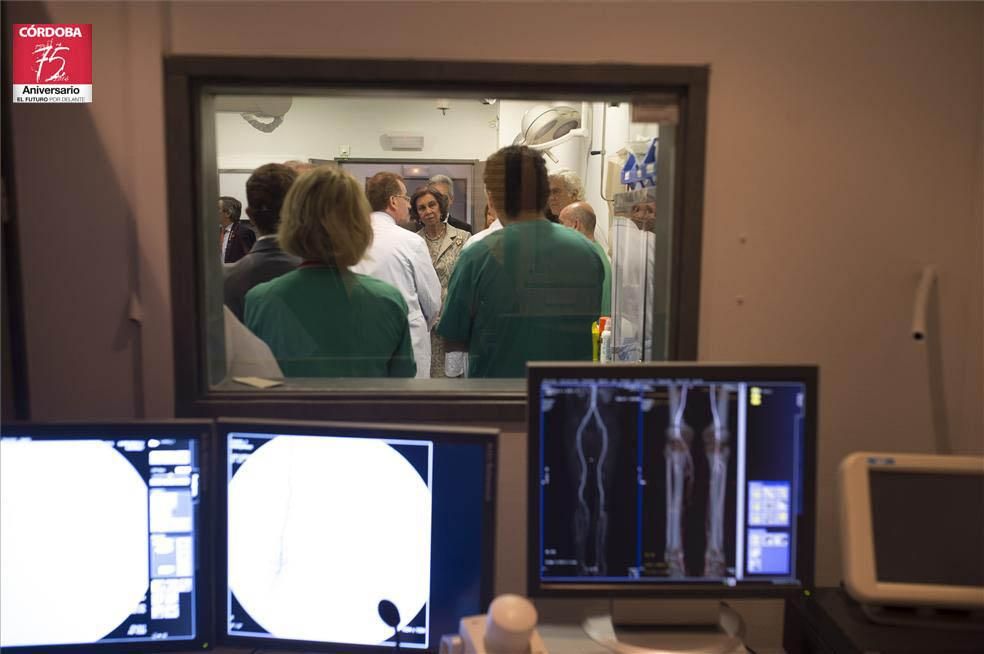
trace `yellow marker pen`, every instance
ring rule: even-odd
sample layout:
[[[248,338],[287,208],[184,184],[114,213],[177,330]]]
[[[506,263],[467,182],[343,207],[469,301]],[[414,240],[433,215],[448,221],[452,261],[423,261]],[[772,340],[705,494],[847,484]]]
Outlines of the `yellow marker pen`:
[[[596,320],[591,326],[592,344],[592,361],[597,362],[599,359],[599,345],[600,333],[599,324]]]

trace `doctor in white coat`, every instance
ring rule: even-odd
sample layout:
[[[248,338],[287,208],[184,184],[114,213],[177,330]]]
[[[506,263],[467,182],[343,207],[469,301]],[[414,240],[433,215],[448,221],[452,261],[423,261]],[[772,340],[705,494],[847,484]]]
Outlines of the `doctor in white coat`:
[[[410,222],[410,198],[402,178],[396,174],[384,172],[375,175],[367,182],[366,191],[372,212],[373,242],[361,261],[350,269],[356,273],[365,274],[392,284],[401,292],[408,306],[408,318],[418,378],[430,378],[431,346],[429,331],[436,321],[441,310],[441,287],[425,242],[420,236],[402,227]]]

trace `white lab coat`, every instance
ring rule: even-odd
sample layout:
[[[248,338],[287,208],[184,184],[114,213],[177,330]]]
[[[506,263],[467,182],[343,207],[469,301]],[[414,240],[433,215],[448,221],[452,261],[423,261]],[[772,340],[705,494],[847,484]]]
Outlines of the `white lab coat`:
[[[372,244],[360,262],[350,269],[354,272],[368,275],[392,284],[401,292],[408,306],[408,318],[418,378],[430,378],[431,348],[429,331],[436,321],[441,310],[441,287],[426,245],[422,237],[397,225],[393,217],[384,212],[372,212],[371,219],[374,235]]]
[[[614,288],[612,310],[615,326],[613,337],[614,359],[621,361],[652,360],[652,336],[654,328],[653,324],[656,294],[653,279],[656,245],[654,233],[641,231],[631,220],[621,216],[616,216],[612,232],[612,280]]]
[[[499,219],[495,219],[488,228],[484,229],[473,235],[466,241],[462,249],[466,249],[470,246],[480,241],[493,232],[503,228],[503,226]]]
[[[227,306],[223,306],[226,364],[226,377],[257,377],[269,379],[283,379],[284,375],[279,366],[268,345],[248,329]]]

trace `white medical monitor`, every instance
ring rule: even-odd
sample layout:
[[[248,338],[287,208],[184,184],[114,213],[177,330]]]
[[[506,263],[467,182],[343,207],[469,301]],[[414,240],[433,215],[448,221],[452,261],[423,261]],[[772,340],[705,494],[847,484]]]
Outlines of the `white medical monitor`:
[[[845,587],[851,596],[864,604],[984,609],[984,457],[857,452],[848,456],[839,467],[842,550]]]
[[[496,442],[496,431],[339,424],[221,420],[218,429],[225,453],[225,494],[220,500],[224,536],[219,539],[220,568],[226,581],[220,597],[226,616],[222,641],[231,644],[337,652],[392,651],[399,640],[401,651],[436,652],[443,634],[457,632],[460,617],[483,612],[491,596]],[[400,613],[397,629],[383,621],[379,606],[385,600]]]
[[[176,421],[167,423],[44,425],[5,425],[0,436],[0,645],[4,652],[82,651],[92,653],[198,649],[207,642],[208,599],[205,592],[206,550],[202,528],[206,493],[202,478],[211,423]]]

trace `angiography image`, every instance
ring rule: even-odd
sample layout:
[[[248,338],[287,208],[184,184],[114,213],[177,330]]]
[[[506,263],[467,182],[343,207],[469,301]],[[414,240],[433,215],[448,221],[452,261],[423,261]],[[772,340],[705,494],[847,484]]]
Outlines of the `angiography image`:
[[[388,641],[394,633],[378,616],[379,601],[388,600],[399,609],[403,647],[427,647],[427,607],[430,596],[431,548],[431,443],[372,439],[283,435],[239,434],[230,441],[230,476],[228,498],[229,633],[336,643],[372,645]]]
[[[695,385],[670,383],[658,386],[647,392],[641,405],[643,431],[648,448],[640,463],[644,482],[642,514],[656,519],[646,520],[643,529],[644,575],[651,576],[720,578],[727,575],[734,564],[735,504],[736,471],[733,436],[737,431],[737,390],[723,384]]]
[[[637,437],[639,391],[629,388],[588,384],[555,386],[545,391],[543,426],[544,465],[541,478],[544,530],[544,568],[559,576],[623,576],[634,563],[638,538],[635,505],[637,501]]]
[[[544,384],[541,407],[543,466],[541,474],[542,576],[557,578],[721,578],[733,573],[735,544],[735,493],[736,479],[733,434],[737,433],[737,387],[724,384],[680,384],[625,380],[615,383],[587,381]]]
[[[139,641],[192,640],[196,637],[198,508],[200,502],[198,440],[166,433],[114,435],[86,434],[23,434],[3,434],[0,443],[0,647],[46,648],[51,646],[117,643],[128,651],[140,650]]]
[[[2,646],[91,643],[102,639],[138,607],[149,586],[148,519],[148,487],[144,480],[111,443],[97,440],[44,442],[4,439],[0,445],[0,492],[3,528],[0,532],[0,567],[3,577],[1,597]],[[78,535],[68,546],[66,535]]]

